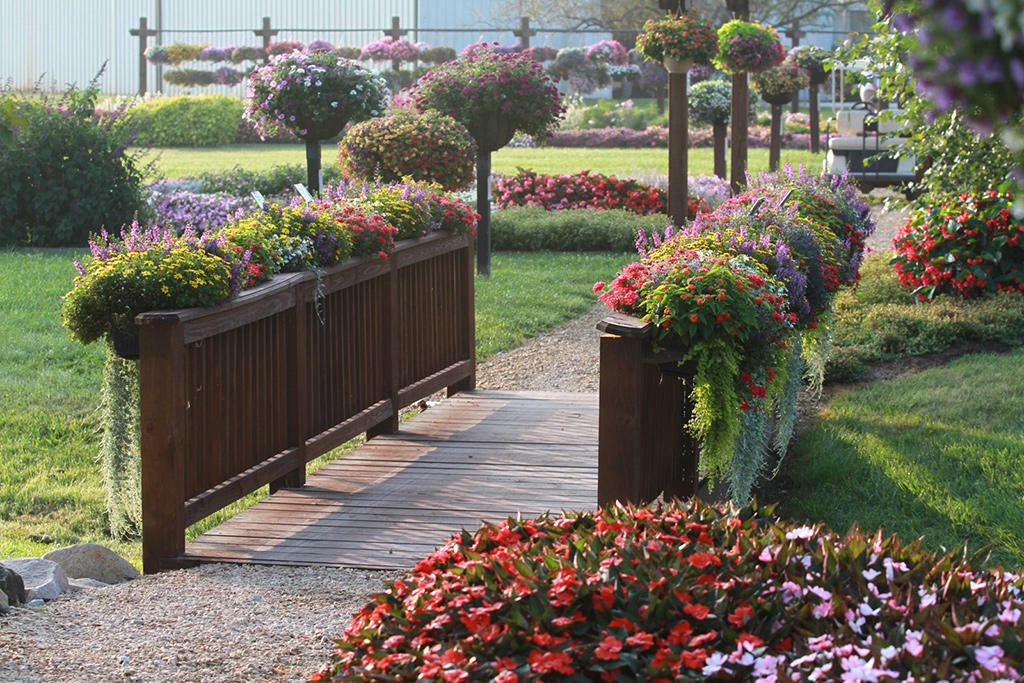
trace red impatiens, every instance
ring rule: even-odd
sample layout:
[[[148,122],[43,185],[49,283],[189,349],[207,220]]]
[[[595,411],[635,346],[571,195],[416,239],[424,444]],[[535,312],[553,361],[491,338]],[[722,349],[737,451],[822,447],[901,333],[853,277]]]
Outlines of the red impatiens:
[[[486,525],[475,534],[461,533],[368,603],[338,642],[333,660],[312,677],[314,681],[496,681],[500,682],[725,680],[764,683],[887,681],[950,682],[1019,680],[1023,671],[1024,578],[1000,572],[981,573],[952,554],[937,558],[911,546],[854,531],[842,538],[817,526],[793,528],[752,507],[729,511],[696,503],[660,503],[648,508],[611,507],[597,512]]]

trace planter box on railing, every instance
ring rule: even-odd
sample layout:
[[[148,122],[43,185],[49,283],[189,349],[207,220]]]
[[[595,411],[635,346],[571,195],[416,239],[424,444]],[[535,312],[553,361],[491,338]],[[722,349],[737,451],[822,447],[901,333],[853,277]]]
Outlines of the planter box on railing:
[[[193,564],[184,557],[186,527],[267,484],[273,490],[305,484],[305,464],[363,432],[375,434],[397,431],[399,410],[445,387],[449,393],[475,387],[475,337],[472,238],[439,233],[424,238],[399,242],[388,261],[353,259],[321,273],[305,272],[280,275],[219,307],[143,313],[136,318],[141,342],[140,375],[143,529],[143,563],[146,573]]]
[[[618,312],[601,321],[596,328],[605,333],[600,340],[599,456],[598,487],[598,504],[602,506],[616,502],[641,504],[652,501],[659,496],[684,498],[696,495],[698,488],[698,465],[699,443],[685,430],[691,414],[690,395],[695,368],[692,362],[679,366],[680,354],[655,353],[650,338],[654,325]]]

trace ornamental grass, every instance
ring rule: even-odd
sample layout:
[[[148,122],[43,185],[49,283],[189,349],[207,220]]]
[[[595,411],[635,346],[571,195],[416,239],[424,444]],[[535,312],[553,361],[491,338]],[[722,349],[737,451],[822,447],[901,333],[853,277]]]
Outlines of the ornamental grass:
[[[757,683],[808,681],[1011,681],[1022,676],[1024,578],[999,571],[980,572],[955,552],[936,556],[896,540],[853,530],[841,537],[818,526],[794,526],[771,518],[772,509],[710,507],[698,501],[660,503],[644,508],[613,506],[598,511],[487,524],[474,534],[462,532],[371,599],[337,642],[332,660],[310,678],[314,681],[524,682],[529,681],[749,681]]]

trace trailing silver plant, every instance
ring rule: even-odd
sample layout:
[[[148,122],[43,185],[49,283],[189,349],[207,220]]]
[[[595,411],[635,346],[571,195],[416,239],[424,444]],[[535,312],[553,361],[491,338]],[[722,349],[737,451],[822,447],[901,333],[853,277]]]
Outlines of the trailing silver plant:
[[[112,342],[108,342],[104,368],[100,407],[103,427],[100,449],[100,458],[111,534],[117,539],[139,535],[142,527],[140,434],[139,391],[139,377],[138,362],[121,358],[114,352]]]
[[[805,366],[805,360],[803,356],[802,334],[793,334],[787,341],[788,348],[783,386],[775,404],[775,420],[774,449],[779,457],[779,465],[781,466],[782,458],[786,453],[793,434],[796,417],[796,406]]]
[[[804,376],[808,380],[810,389],[815,396],[821,396],[826,363],[831,353],[833,346],[833,325],[834,313],[830,307],[826,314],[818,324],[817,329],[811,329],[806,331],[803,336],[803,354],[806,364]]]
[[[749,502],[752,496],[752,491],[757,478],[764,470],[768,451],[767,444],[768,419],[770,414],[770,399],[761,399],[756,402],[757,406],[743,412],[740,418],[741,427],[735,443],[735,453],[730,462],[729,481],[731,500],[739,505]]]

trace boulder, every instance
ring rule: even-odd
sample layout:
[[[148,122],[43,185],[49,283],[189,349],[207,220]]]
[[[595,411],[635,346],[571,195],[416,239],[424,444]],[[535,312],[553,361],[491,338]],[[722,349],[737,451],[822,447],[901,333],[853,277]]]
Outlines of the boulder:
[[[56,563],[48,560],[37,558],[19,558],[0,561],[0,563],[20,575],[24,583],[27,598],[30,603],[34,599],[51,600],[70,590],[68,579],[63,569]]]
[[[128,581],[140,577],[140,573],[132,564],[116,553],[102,545],[94,543],[81,543],[52,551],[44,555],[43,559],[55,562],[61,566],[68,577],[74,579],[89,578],[109,585]]]
[[[8,613],[10,609],[7,595],[4,591],[0,590],[0,615],[4,615]]]
[[[5,607],[11,606],[15,607],[19,607],[23,605],[27,602],[27,598],[24,583],[22,577],[16,572],[0,563],[0,595],[3,595],[5,602]]]

